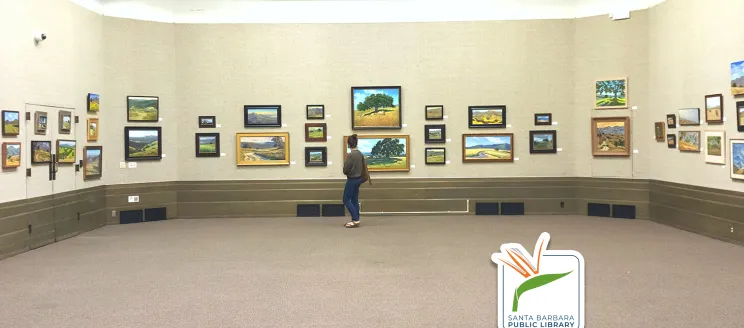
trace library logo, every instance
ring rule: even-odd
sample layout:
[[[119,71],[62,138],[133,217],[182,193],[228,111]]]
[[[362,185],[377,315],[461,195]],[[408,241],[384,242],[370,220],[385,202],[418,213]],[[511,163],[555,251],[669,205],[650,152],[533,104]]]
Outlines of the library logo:
[[[572,250],[547,250],[550,238],[549,233],[545,232],[540,235],[531,256],[521,244],[511,243],[501,245],[501,253],[494,253],[491,258],[498,266],[498,328],[584,328],[585,302],[585,268],[583,256],[579,252]]]

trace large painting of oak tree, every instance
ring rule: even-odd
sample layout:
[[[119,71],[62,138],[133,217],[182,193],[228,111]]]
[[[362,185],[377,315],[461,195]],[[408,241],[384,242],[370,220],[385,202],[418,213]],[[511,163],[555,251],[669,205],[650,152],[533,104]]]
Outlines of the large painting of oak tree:
[[[617,79],[613,80],[604,80],[596,81],[595,86],[595,93],[596,109],[606,109],[627,108],[628,106],[627,101],[628,87],[627,79]]]
[[[383,171],[410,171],[409,145],[409,135],[368,135],[364,136],[360,135],[359,137],[357,148],[365,157],[370,172]],[[347,141],[349,137],[344,137],[344,144],[345,148],[344,155],[344,161],[347,155],[350,151]]]
[[[352,87],[352,129],[401,129],[401,87],[395,86],[393,87]]]

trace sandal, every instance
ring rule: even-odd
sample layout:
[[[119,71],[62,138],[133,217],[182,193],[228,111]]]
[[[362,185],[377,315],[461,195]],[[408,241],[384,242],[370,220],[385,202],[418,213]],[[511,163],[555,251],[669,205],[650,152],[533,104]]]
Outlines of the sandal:
[[[349,221],[351,222],[347,222],[344,226],[347,228],[354,228],[359,227],[360,223],[359,221]]]

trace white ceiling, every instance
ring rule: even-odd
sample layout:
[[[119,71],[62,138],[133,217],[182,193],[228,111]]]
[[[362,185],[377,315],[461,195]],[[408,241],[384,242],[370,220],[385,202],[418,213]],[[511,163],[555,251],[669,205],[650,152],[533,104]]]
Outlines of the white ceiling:
[[[574,18],[608,14],[613,12],[645,9],[666,0],[70,0],[104,15],[165,22],[190,23],[333,23],[457,21],[494,20],[546,19]]]

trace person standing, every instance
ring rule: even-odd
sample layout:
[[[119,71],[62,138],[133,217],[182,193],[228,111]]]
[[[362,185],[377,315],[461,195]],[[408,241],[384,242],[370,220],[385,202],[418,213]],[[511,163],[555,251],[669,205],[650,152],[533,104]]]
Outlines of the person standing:
[[[346,222],[345,227],[350,228],[354,228],[360,225],[359,190],[361,185],[365,182],[370,180],[366,160],[363,154],[357,149],[358,143],[358,137],[355,133],[347,139],[347,144],[351,151],[347,156],[343,168],[343,172],[347,177],[343,195],[343,201],[352,218],[351,222]]]

